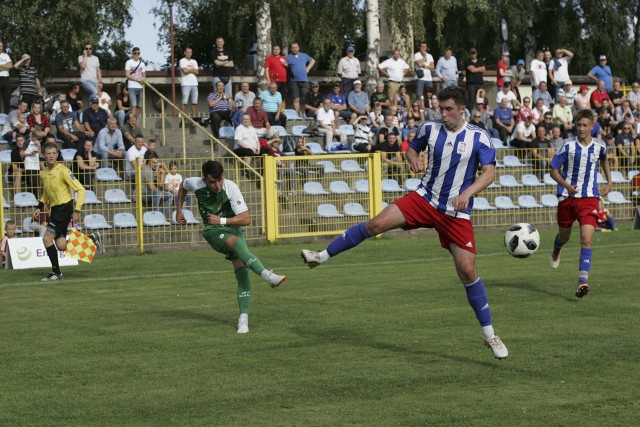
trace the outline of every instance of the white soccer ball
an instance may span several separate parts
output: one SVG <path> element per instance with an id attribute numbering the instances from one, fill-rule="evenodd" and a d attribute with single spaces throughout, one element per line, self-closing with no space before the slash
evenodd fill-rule
<path id="1" fill-rule="evenodd" d="M 536 252 L 540 244 L 540 238 L 539 233 L 533 225 L 526 223 L 518 223 L 513 225 L 506 231 L 504 241 L 507 252 L 511 255 L 518 258 L 526 258 Z"/>

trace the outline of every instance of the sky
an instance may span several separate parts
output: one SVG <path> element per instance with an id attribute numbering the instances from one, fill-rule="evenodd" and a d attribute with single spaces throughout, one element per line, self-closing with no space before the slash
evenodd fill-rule
<path id="1" fill-rule="evenodd" d="M 131 13 L 132 17 L 132 23 L 125 33 L 126 38 L 135 46 L 140 48 L 144 60 L 148 62 L 152 61 L 156 64 L 160 65 L 165 63 L 165 58 L 169 55 L 170 51 L 168 46 L 164 50 L 158 50 L 156 45 L 158 38 L 158 29 L 153 26 L 156 20 L 155 16 L 151 14 L 150 9 L 162 0 L 133 0 Z"/>

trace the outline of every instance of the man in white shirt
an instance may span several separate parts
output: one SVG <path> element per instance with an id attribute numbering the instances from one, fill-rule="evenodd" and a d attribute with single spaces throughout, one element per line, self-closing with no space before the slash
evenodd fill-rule
<path id="1" fill-rule="evenodd" d="M 436 65 L 435 72 L 442 82 L 442 89 L 457 85 L 458 79 L 458 74 L 457 59 L 453 55 L 452 48 L 445 48 L 443 57 L 440 57 Z"/>
<path id="2" fill-rule="evenodd" d="M 197 117 L 198 89 L 198 82 L 197 77 L 199 74 L 199 69 L 197 61 L 192 58 L 192 47 L 186 47 L 184 51 L 184 58 L 180 59 L 179 64 L 181 75 L 181 80 L 182 102 L 181 109 L 184 114 L 188 103 L 191 102 L 191 117 Z"/>
<path id="3" fill-rule="evenodd" d="M 89 98 L 96 95 L 98 88 L 98 83 L 102 82 L 102 77 L 99 59 L 97 56 L 93 55 L 93 47 L 91 43 L 85 43 L 84 46 L 83 55 L 78 56 L 78 62 L 81 72 L 81 80 L 82 86 L 88 94 Z"/>
<path id="4" fill-rule="evenodd" d="M 337 68 L 337 74 L 341 76 L 342 92 L 346 99 L 350 93 L 354 88 L 354 83 L 359 77 L 361 70 L 360 61 L 355 56 L 355 47 L 350 45 L 347 49 L 347 56 L 340 59 Z"/>
<path id="5" fill-rule="evenodd" d="M 637 117 L 639 116 L 640 106 L 640 82 L 634 81 L 632 84 L 632 90 L 627 93 L 627 99 L 629 100 L 631 107 L 634 111 Z"/>
<path id="6" fill-rule="evenodd" d="M 511 89 L 512 84 L 511 81 L 505 81 L 502 90 L 497 93 L 496 98 L 496 105 L 500 105 L 503 98 L 506 98 L 511 105 L 511 109 L 518 109 L 520 105 L 515 94 Z"/>
<path id="7" fill-rule="evenodd" d="M 142 83 L 146 77 L 146 67 L 140 58 L 140 50 L 138 47 L 134 47 L 132 51 L 132 58 L 127 61 L 125 65 L 125 73 L 128 80 L 128 86 L 131 111 L 133 114 L 140 115 L 141 111 L 141 103 Z"/>
<path id="8" fill-rule="evenodd" d="M 559 48 L 555 50 L 556 56 L 549 61 L 548 70 L 548 75 L 551 81 L 558 89 L 564 87 L 564 83 L 569 80 L 568 64 L 569 64 L 575 55 L 567 49 Z"/>
<path id="9" fill-rule="evenodd" d="M 427 42 L 421 42 L 420 45 L 419 51 L 414 54 L 414 67 L 416 71 L 416 99 L 424 99 L 424 90 L 433 86 L 431 73 L 435 68 L 435 64 L 434 59 L 431 54 L 428 53 L 428 47 Z"/>
<path id="10" fill-rule="evenodd" d="M 401 84 L 402 84 L 403 79 L 409 72 L 409 66 L 400 56 L 400 51 L 396 49 L 392 52 L 392 57 L 382 62 L 378 67 L 380 74 L 388 78 L 388 93 L 389 99 L 393 102 Z"/>
<path id="11" fill-rule="evenodd" d="M 326 98 L 323 102 L 323 107 L 318 109 L 316 112 L 316 119 L 318 124 L 319 132 L 325 136 L 325 149 L 329 150 L 329 146 L 333 139 L 334 134 L 340 136 L 340 141 L 341 145 L 347 145 L 347 133 L 336 128 L 335 123 L 336 118 L 333 110 L 332 109 L 332 104 L 330 99 Z"/>
<path id="12" fill-rule="evenodd" d="M 4 114 L 9 114 L 11 110 L 10 104 L 11 92 L 10 80 L 9 75 L 9 70 L 13 69 L 13 64 L 11 59 L 4 51 L 4 46 L 2 41 L 0 39 L 0 96 L 2 96 L 3 103 L 2 103 L 4 110 L 3 109 Z"/>
<path id="13" fill-rule="evenodd" d="M 234 137 L 234 145 L 233 149 L 235 154 L 240 157 L 243 157 L 246 163 L 250 165 L 252 156 L 260 156 L 260 145 L 258 135 L 255 128 L 251 125 L 251 116 L 248 114 L 243 114 L 242 119 L 242 125 L 236 127 Z"/>
<path id="14" fill-rule="evenodd" d="M 531 83 L 532 91 L 538 88 L 540 82 L 547 82 L 547 66 L 543 60 L 544 58 L 544 53 L 541 49 L 536 52 L 536 58 L 531 61 L 530 71 L 531 79 Z"/>
<path id="15" fill-rule="evenodd" d="M 249 82 L 242 82 L 240 86 L 241 90 L 235 94 L 234 98 L 236 105 L 237 109 L 242 111 L 242 113 L 245 113 L 249 107 L 253 105 L 254 100 L 256 97 L 255 93 L 249 90 Z"/>
<path id="16" fill-rule="evenodd" d="M 144 161 L 144 155 L 147 150 L 145 144 L 143 135 L 137 135 L 134 140 L 134 145 L 127 150 L 126 155 L 127 160 L 125 163 L 125 178 L 131 180 L 135 179 L 135 169 L 136 161 L 142 168 Z"/>

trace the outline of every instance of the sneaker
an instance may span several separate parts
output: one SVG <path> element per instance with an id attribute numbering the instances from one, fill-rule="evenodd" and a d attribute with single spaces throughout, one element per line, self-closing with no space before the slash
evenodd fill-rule
<path id="1" fill-rule="evenodd" d="M 239 316 L 237 328 L 237 333 L 240 334 L 245 334 L 249 332 L 248 321 L 248 314 L 244 313 Z"/>
<path id="2" fill-rule="evenodd" d="M 311 251 L 312 250 L 303 249 L 301 252 L 301 256 L 303 260 L 308 266 L 309 268 L 313 268 L 321 264 L 322 262 L 321 257 L 319 252 Z"/>
<path id="3" fill-rule="evenodd" d="M 269 271 L 266 280 L 271 286 L 273 288 L 275 288 L 282 284 L 286 279 L 286 275 L 280 275 L 276 274 L 271 271 Z"/>
<path id="4" fill-rule="evenodd" d="M 51 271 L 47 276 L 42 279 L 41 278 L 41 282 L 55 281 L 61 280 L 63 279 L 63 275 L 60 271 L 60 273 L 57 273 L 53 271 Z"/>
<path id="5" fill-rule="evenodd" d="M 590 290 L 589 286 L 585 283 L 581 281 L 578 285 L 575 295 L 577 298 L 581 298 L 587 295 L 590 291 Z"/>
<path id="6" fill-rule="evenodd" d="M 494 335 L 492 339 L 484 340 L 485 345 L 490 348 L 493 354 L 496 359 L 505 359 L 508 355 L 508 351 L 506 347 L 498 336 Z"/>
<path id="7" fill-rule="evenodd" d="M 550 263 L 550 264 L 553 269 L 557 269 L 560 263 L 560 252 L 557 252 L 556 254 L 555 249 L 549 259 Z"/>
<path id="8" fill-rule="evenodd" d="M 99 232 L 95 232 L 89 236 L 93 241 L 96 246 L 97 250 L 100 254 L 104 254 L 105 251 L 101 236 Z"/>

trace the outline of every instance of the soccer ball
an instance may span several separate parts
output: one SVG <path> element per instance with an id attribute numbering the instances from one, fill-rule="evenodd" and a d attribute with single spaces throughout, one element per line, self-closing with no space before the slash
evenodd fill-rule
<path id="1" fill-rule="evenodd" d="M 506 231 L 504 241 L 507 252 L 511 255 L 518 258 L 524 258 L 528 257 L 537 251 L 540 243 L 540 238 L 539 233 L 533 225 L 526 223 L 518 223 L 513 225 Z"/>

